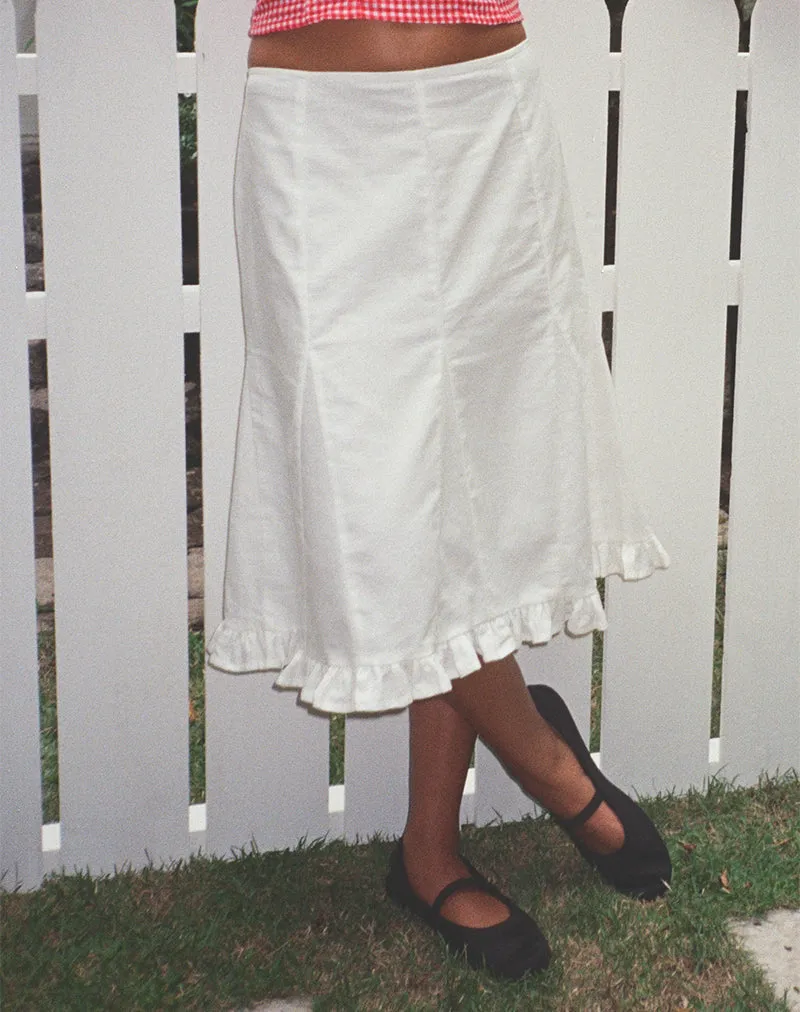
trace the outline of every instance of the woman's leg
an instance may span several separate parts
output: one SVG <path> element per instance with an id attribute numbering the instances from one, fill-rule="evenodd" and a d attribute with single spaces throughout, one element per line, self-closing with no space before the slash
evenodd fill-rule
<path id="1" fill-rule="evenodd" d="M 467 721 L 449 704 L 449 693 L 413 702 L 409 708 L 410 752 L 409 775 L 409 811 L 403 838 L 403 852 L 406 871 L 412 888 L 426 903 L 432 903 L 443 887 L 455 879 L 469 875 L 469 871 L 459 858 L 460 810 L 463 788 L 476 735 Z M 460 924 L 472 927 L 485 927 L 505 920 L 510 912 L 505 904 L 483 891 L 458 891 L 446 900 L 441 911 L 442 915 Z"/>
<path id="2" fill-rule="evenodd" d="M 593 797 L 595 788 L 571 749 L 539 713 L 526 687 L 522 673 L 513 655 L 497 661 L 485 662 L 478 671 L 453 681 L 452 690 L 445 695 L 452 706 L 472 727 L 526 792 L 556 816 L 567 818 L 578 814 Z M 619 820 L 604 801 L 594 814 L 577 830 L 577 835 L 594 852 L 605 854 L 618 850 L 624 842 L 624 831 Z"/>
<path id="3" fill-rule="evenodd" d="M 405 865 L 412 888 L 428 904 L 448 882 L 469 873 L 458 857 L 461 796 L 476 733 L 485 741 L 526 791 L 554 814 L 565 817 L 577 814 L 592 797 L 595 789 L 570 749 L 539 714 L 528 691 L 513 655 L 496 662 L 485 663 L 479 671 L 455 680 L 451 692 L 412 703 L 409 708 L 410 732 L 409 814 L 403 836 Z M 444 905 L 441 914 L 458 923 L 476 927 L 499 923 L 509 914 L 503 903 L 479 891 L 456 892 Z M 621 847 L 625 835 L 615 814 L 604 803 L 580 829 L 581 838 L 596 852 L 609 853 Z"/>

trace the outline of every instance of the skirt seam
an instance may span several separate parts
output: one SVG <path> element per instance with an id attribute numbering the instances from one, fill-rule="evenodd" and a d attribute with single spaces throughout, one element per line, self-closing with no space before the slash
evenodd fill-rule
<path id="1" fill-rule="evenodd" d="M 557 303 L 554 298 L 552 280 L 553 249 L 550 240 L 542 226 L 543 218 L 535 159 L 531 157 L 528 135 L 520 110 L 521 90 L 513 69 L 509 64 L 507 70 L 515 98 L 513 105 L 520 135 L 528 156 L 525 160 L 533 183 L 531 190 L 536 207 L 536 218 L 538 226 L 537 235 L 540 245 L 545 252 L 544 259 L 550 317 L 550 320 L 555 326 L 577 366 L 583 378 L 586 374 L 586 364 L 579 354 L 573 342 L 572 336 L 564 325 L 557 311 Z M 541 105 L 547 107 L 547 95 L 541 93 Z M 558 138 L 553 136 L 553 143 L 558 142 Z M 551 122 L 548 108 L 547 120 Z M 567 182 L 564 174 L 563 185 Z M 537 82 L 537 86 L 541 88 L 541 84 Z"/>
<path id="2" fill-rule="evenodd" d="M 480 586 L 484 593 L 494 595 L 494 589 L 489 587 L 479 539 L 474 497 L 474 483 L 468 457 L 465 448 L 465 439 L 458 413 L 451 368 L 446 346 L 446 334 L 442 271 L 439 255 L 439 235 L 437 225 L 437 208 L 433 206 L 431 216 L 435 232 L 434 251 L 436 267 L 437 301 L 439 308 L 439 331 L 442 368 L 442 394 L 444 398 L 446 386 L 452 410 L 450 414 L 454 436 L 462 466 L 467 493 L 471 534 L 473 548 L 472 561 Z M 430 150 L 430 132 L 427 119 L 427 105 L 424 95 L 424 85 L 419 81 L 417 87 L 425 124 L 424 135 L 427 155 L 430 168 L 429 179 L 439 178 Z M 469 608 L 470 616 L 474 613 L 475 587 L 470 595 Z M 442 458 L 442 471 L 444 468 L 444 458 Z"/>
<path id="3" fill-rule="evenodd" d="M 297 393 L 296 424 L 296 445 L 297 479 L 299 504 L 300 552 L 299 566 L 301 585 L 302 630 L 304 634 L 308 627 L 308 558 L 305 525 L 305 499 L 303 457 L 303 432 L 306 390 L 310 368 L 309 336 L 310 326 L 309 316 L 308 267 L 308 210 L 306 197 L 308 172 L 305 146 L 301 144 L 299 158 L 301 164 L 300 175 L 302 183 L 299 187 L 303 280 L 303 297 L 302 301 L 304 346 L 303 351 L 303 365 Z M 307 85 L 298 90 L 298 105 L 302 111 L 302 116 L 297 116 L 298 134 L 305 129 L 307 113 Z"/>
<path id="4" fill-rule="evenodd" d="M 433 159 L 430 148 L 430 130 L 427 106 L 422 85 L 418 81 L 416 88 L 419 116 L 422 126 L 422 141 L 429 170 L 426 197 L 428 210 L 427 223 L 431 254 L 430 260 L 432 280 L 436 295 L 436 330 L 439 343 L 440 358 L 439 451 L 439 483 L 437 549 L 437 587 L 435 612 L 431 622 L 436 640 L 441 636 L 442 590 L 445 578 L 443 534 L 444 520 L 444 511 L 447 505 L 444 498 L 445 444 L 445 421 L 441 401 L 443 393 L 444 361 L 444 318 L 440 262 L 438 246 L 438 231 L 433 214 L 435 210 L 432 194 Z"/>
<path id="5" fill-rule="evenodd" d="M 305 145 L 301 143 L 303 172 L 303 184 L 299 188 L 303 219 L 303 310 L 305 318 L 305 345 L 304 352 L 306 364 L 305 374 L 310 382 L 311 394 L 315 399 L 320 434 L 326 446 L 325 459 L 331 491 L 331 520 L 336 533 L 338 548 L 337 559 L 342 596 L 347 602 L 349 646 L 348 654 L 352 657 L 355 652 L 355 638 L 353 629 L 356 613 L 353 603 L 353 597 L 348 582 L 345 558 L 345 540 L 343 536 L 339 507 L 342 500 L 337 482 L 336 468 L 332 466 L 332 454 L 329 440 L 330 426 L 325 405 L 325 399 L 320 389 L 318 371 L 313 366 L 310 344 L 311 318 L 309 288 L 309 274 L 307 258 L 308 244 L 307 178 L 308 172 Z M 301 636 L 307 637 L 307 575 L 309 562 L 305 549 L 304 540 L 301 567 L 303 574 L 304 623 L 301 627 Z M 307 122 L 308 82 L 304 80 L 301 92 L 303 116 L 301 127 L 305 128 Z M 305 532 L 305 519 L 301 518 L 302 527 Z"/>

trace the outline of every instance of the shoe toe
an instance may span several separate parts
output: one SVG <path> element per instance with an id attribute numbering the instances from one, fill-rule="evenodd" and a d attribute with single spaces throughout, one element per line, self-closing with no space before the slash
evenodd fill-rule
<path id="1" fill-rule="evenodd" d="M 485 969 L 497 976 L 508 979 L 520 979 L 527 974 L 544 970 L 550 963 L 551 951 L 548 943 L 535 921 L 519 908 L 511 903 L 511 914 L 507 920 L 491 927 L 475 929 L 463 928 L 450 922 L 440 925 L 439 930 L 453 951 L 463 951 L 469 964 L 475 969 Z"/>
<path id="2" fill-rule="evenodd" d="M 496 925 L 480 928 L 470 928 L 449 920 L 437 912 L 441 905 L 439 898 L 432 904 L 425 903 L 413 891 L 405 871 L 401 842 L 393 853 L 386 881 L 387 892 L 390 898 L 419 917 L 438 932 L 452 951 L 464 956 L 473 968 L 484 968 L 502 978 L 519 979 L 529 973 L 545 969 L 550 962 L 551 952 L 548 942 L 535 921 L 464 859 L 472 874 L 472 885 L 477 884 L 506 904 L 510 912 L 508 918 Z M 440 897 L 452 888 L 454 883 L 441 892 Z"/>
<path id="3" fill-rule="evenodd" d="M 653 899 L 665 894 L 672 876 L 671 861 L 665 843 L 655 829 L 646 838 L 640 837 L 625 843 L 621 850 L 608 855 L 599 855 L 586 852 L 587 857 L 607 882 L 620 892 L 638 899 Z"/>

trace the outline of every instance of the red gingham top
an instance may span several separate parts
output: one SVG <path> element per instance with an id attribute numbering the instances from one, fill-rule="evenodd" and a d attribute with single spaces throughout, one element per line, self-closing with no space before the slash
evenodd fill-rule
<path id="1" fill-rule="evenodd" d="M 494 24 L 520 22 L 522 18 L 518 0 L 257 0 L 251 19 L 249 37 L 303 26 L 330 19 L 366 19 L 401 22 Z"/>

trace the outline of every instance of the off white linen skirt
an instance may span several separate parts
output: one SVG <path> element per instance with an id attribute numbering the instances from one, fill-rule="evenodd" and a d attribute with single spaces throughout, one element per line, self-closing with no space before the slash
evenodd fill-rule
<path id="1" fill-rule="evenodd" d="M 385 711 L 450 690 L 452 680 L 563 630 L 578 636 L 607 625 L 595 578 L 613 574 L 635 581 L 669 565 L 669 558 L 646 521 L 621 442 L 612 382 L 596 320 L 590 317 L 561 147 L 543 91 L 536 59 L 527 39 L 509 50 L 476 60 L 417 70 L 382 72 L 319 72 L 257 67 L 248 71 L 236 156 L 234 206 L 246 350 L 228 534 L 222 621 L 208 641 L 207 662 L 228 673 L 271 672 L 275 686 L 300 690 L 300 701 L 327 712 Z"/>

